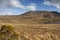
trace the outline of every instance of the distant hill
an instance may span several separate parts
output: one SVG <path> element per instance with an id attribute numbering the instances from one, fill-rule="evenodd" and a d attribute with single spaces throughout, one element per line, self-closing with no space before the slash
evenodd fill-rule
<path id="1" fill-rule="evenodd" d="M 31 11 L 27 12 L 23 14 L 19 15 L 14 15 L 16 16 L 12 15 L 14 16 L 0 16 L 0 22 L 5 22 L 18 23 L 45 23 L 43 24 L 52 23 L 56 23 L 60 22 L 60 13 L 59 13 L 55 11 Z"/>
<path id="2" fill-rule="evenodd" d="M 60 13 L 53 11 L 29 11 L 31 12 L 27 12 L 21 15 L 21 16 L 26 17 L 60 17 Z"/>

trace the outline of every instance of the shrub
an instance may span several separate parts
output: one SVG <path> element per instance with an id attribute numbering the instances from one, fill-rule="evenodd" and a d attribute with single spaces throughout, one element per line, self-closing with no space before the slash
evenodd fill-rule
<path id="1" fill-rule="evenodd" d="M 1 27 L 0 34 L 0 40 L 4 40 L 2 39 L 7 40 L 18 40 L 18 34 L 14 31 L 12 26 L 10 25 L 4 25 Z"/>

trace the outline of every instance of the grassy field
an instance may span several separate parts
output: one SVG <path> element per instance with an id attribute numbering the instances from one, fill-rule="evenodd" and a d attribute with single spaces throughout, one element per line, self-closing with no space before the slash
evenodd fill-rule
<path id="1" fill-rule="evenodd" d="M 13 26 L 15 31 L 19 34 L 19 40 L 60 40 L 60 24 L 26 24 L 14 23 L 0 23 L 0 26 L 5 25 L 12 25 Z"/>

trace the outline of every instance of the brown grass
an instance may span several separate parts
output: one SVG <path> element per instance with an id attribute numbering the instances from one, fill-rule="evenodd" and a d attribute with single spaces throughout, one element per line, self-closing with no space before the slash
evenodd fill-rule
<path id="1" fill-rule="evenodd" d="M 17 33 L 19 34 L 19 39 L 24 40 L 60 40 L 60 24 L 25 24 L 13 23 L 0 23 L 0 26 L 5 25 L 12 25 Z"/>

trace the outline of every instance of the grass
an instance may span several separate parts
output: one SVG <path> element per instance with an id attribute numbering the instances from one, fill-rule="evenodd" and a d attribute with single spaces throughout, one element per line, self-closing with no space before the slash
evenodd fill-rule
<path id="1" fill-rule="evenodd" d="M 25 23 L 27 24 L 14 23 L 0 23 L 0 26 L 5 25 L 12 25 L 13 26 L 15 31 L 19 34 L 19 39 L 26 40 L 24 39 L 29 40 L 60 40 L 60 24 L 29 24 Z"/>
<path id="2" fill-rule="evenodd" d="M 1 29 L 0 30 L 0 40 L 18 40 L 18 35 L 15 31 L 14 29 L 13 31 L 13 27 L 9 25 L 2 25 Z"/>

